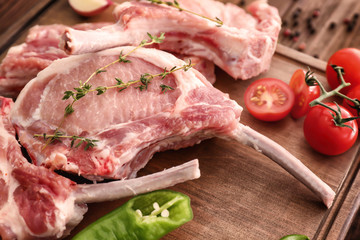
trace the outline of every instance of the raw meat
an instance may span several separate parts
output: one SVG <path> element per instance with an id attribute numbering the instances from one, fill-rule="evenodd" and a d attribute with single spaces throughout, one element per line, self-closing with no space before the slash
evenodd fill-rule
<path id="1" fill-rule="evenodd" d="M 82 215 L 86 212 L 87 208 L 85 204 L 74 204 L 74 199 L 71 195 L 75 188 L 75 183 L 67 179 L 56 174 L 48 169 L 30 164 L 22 155 L 20 147 L 15 137 L 15 131 L 8 116 L 12 105 L 12 100 L 1 97 L 0 100 L 1 107 L 0 126 L 0 151 L 1 155 L 0 162 L 0 224 L 0 235 L 3 240 L 8 239 L 27 239 L 33 236 L 43 237 L 52 236 L 61 236 L 66 229 L 67 224 L 74 226 L 78 224 L 82 219 Z"/>
<path id="2" fill-rule="evenodd" d="M 38 73 L 40 71 L 46 67 L 53 61 L 57 59 L 63 58 L 68 56 L 65 52 L 58 47 L 60 37 L 67 26 L 59 24 L 52 24 L 54 25 L 35 26 L 30 29 L 27 37 L 25 43 L 10 48 L 6 56 L 3 60 L 0 66 L 0 95 L 10 97 L 16 97 L 28 81 L 35 77 Z M 192 56 L 178 55 L 179 58 L 184 59 L 191 59 L 194 64 L 196 69 L 200 71 L 212 84 L 215 82 L 214 66 L 212 62 L 199 57 Z M 110 23 L 85 23 L 73 26 L 74 29 L 83 30 L 96 29 L 105 26 L 110 25 Z"/>
<path id="3" fill-rule="evenodd" d="M 230 3 L 225 4 L 212 0 L 178 0 L 180 6 L 186 9 L 211 18 L 219 17 L 225 24 L 219 28 L 216 23 L 183 11 L 164 5 L 153 4 L 149 2 L 139 1 L 126 2 L 117 6 L 113 12 L 118 21 L 116 24 L 93 31 L 80 31 L 69 28 L 65 31 L 60 45 L 68 54 L 77 54 L 97 51 L 117 46 L 136 45 L 146 38 L 148 32 L 153 35 L 159 35 L 161 31 L 165 33 L 165 41 L 158 45 L 160 49 L 172 52 L 203 57 L 213 62 L 234 78 L 249 79 L 267 70 L 270 66 L 270 62 L 276 47 L 278 35 L 281 27 L 281 20 L 277 9 L 268 5 L 265 1 L 257 1 L 250 4 L 247 9 L 252 15 L 246 13 L 242 8 Z"/>
<path id="4" fill-rule="evenodd" d="M 283 148 L 264 136 L 239 123 L 242 107 L 230 99 L 227 95 L 216 89 L 196 70 L 177 71 L 163 79 L 155 77 L 145 92 L 132 87 L 120 92 L 114 89 L 108 90 L 105 94 L 97 96 L 95 92 L 91 92 L 73 105 L 76 111 L 66 118 L 60 130 L 68 135 L 75 135 L 99 140 L 98 146 L 85 151 L 84 147 L 71 148 L 70 140 L 57 141 L 45 147 L 45 141 L 41 138 L 33 138 L 34 134 L 53 133 L 62 120 L 64 113 L 64 109 L 71 100 L 61 101 L 64 91 L 78 87 L 80 79 L 83 83 L 93 71 L 119 58 L 119 53 L 126 54 L 134 47 L 121 47 L 90 54 L 78 55 L 55 61 L 43 71 L 24 88 L 15 104 L 12 114 L 12 120 L 17 130 L 20 141 L 30 154 L 35 164 L 80 174 L 90 179 L 114 178 L 119 179 L 135 177 L 137 171 L 146 164 L 155 152 L 171 149 L 177 149 L 193 145 L 207 138 L 218 137 L 240 141 L 259 149 L 276 161 L 316 193 L 329 208 L 334 197 L 334 192 L 299 161 Z M 158 49 L 137 49 L 127 59 L 132 61 L 110 66 L 107 71 L 97 75 L 91 81 L 92 86 L 110 86 L 115 84 L 115 76 L 126 82 L 139 79 L 141 74 L 146 73 L 154 74 L 163 72 L 163 68 L 170 69 L 174 66 L 183 66 L 184 62 L 169 54 Z M 165 84 L 174 88 L 165 93 L 161 93 L 160 84 Z"/>
<path id="5" fill-rule="evenodd" d="M 51 25 L 41 26 L 38 25 L 31 28 L 26 38 L 25 43 L 10 48 L 6 56 L 3 60 L 0 66 L 0 94 L 3 96 L 16 97 L 26 83 L 36 76 L 38 72 L 45 68 L 54 60 L 68 56 L 68 55 L 58 48 L 59 38 L 64 31 L 66 25 L 56 24 Z M 108 23 L 85 23 L 73 26 L 74 29 L 81 30 L 97 29 L 110 24 Z"/>
<path id="6" fill-rule="evenodd" d="M 198 161 L 194 160 L 177 167 L 136 179 L 99 184 L 78 185 L 46 168 L 29 163 L 23 156 L 19 145 L 15 137 L 15 131 L 8 116 L 13 103 L 11 99 L 0 97 L 0 212 L 0 238 L 4 240 L 13 239 L 36 239 L 43 238 L 50 239 L 59 238 L 69 233 L 82 219 L 87 207 L 85 203 L 90 202 L 96 202 L 113 200 L 146 192 L 168 187 L 200 176 Z"/>

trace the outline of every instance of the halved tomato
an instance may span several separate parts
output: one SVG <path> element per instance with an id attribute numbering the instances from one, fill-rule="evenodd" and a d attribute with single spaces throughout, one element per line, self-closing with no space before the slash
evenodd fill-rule
<path id="1" fill-rule="evenodd" d="M 289 85 L 290 87 L 293 91 L 295 95 L 295 102 L 290 114 L 293 118 L 297 119 L 302 117 L 305 116 L 310 109 L 310 102 L 319 97 L 320 95 L 320 87 L 318 86 L 308 86 L 305 81 L 306 77 L 306 73 L 305 71 L 301 69 L 297 69 L 292 76 Z"/>
<path id="2" fill-rule="evenodd" d="M 292 108 L 294 104 L 294 93 L 290 88 L 288 84 L 278 79 L 272 78 L 264 78 L 255 81 L 247 88 L 244 95 L 245 101 L 245 105 L 249 112 L 256 118 L 260 120 L 267 121 L 277 121 L 283 118 L 288 115 Z"/>

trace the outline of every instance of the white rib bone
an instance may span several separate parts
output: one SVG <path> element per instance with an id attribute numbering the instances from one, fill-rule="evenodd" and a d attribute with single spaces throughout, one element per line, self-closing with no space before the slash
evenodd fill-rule
<path id="1" fill-rule="evenodd" d="M 160 189 L 166 188 L 182 182 L 199 178 L 200 176 L 199 164 L 197 159 L 196 159 L 183 164 L 160 172 L 145 176 L 127 180 L 120 180 L 108 183 L 90 184 L 77 185 L 77 189 L 74 193 L 75 197 L 77 203 L 85 203 L 109 201 L 131 196 Z"/>
<path id="2" fill-rule="evenodd" d="M 309 169 L 298 159 L 277 143 L 247 126 L 239 124 L 238 128 L 233 132 L 233 138 L 242 143 L 252 147 L 267 156 L 278 164 L 300 181 L 318 196 L 324 203 L 328 208 L 330 208 L 335 197 L 335 192 L 325 183 Z"/>

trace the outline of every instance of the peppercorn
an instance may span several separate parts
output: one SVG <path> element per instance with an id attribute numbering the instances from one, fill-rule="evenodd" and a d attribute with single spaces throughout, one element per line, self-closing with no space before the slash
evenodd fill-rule
<path id="1" fill-rule="evenodd" d="M 312 16 L 313 18 L 317 18 L 320 14 L 320 10 L 319 9 L 315 9 L 313 12 Z"/>
<path id="2" fill-rule="evenodd" d="M 349 32 L 353 31 L 354 27 L 354 24 L 348 24 L 347 28 L 347 32 Z"/>
<path id="3" fill-rule="evenodd" d="M 292 16 L 293 19 L 297 19 L 299 17 L 299 13 L 295 11 Z"/>
<path id="4" fill-rule="evenodd" d="M 359 17 L 359 13 L 355 13 L 353 16 L 353 19 L 358 19 Z"/>
<path id="5" fill-rule="evenodd" d="M 312 18 L 310 17 L 309 16 L 306 20 L 308 26 L 311 25 L 312 21 Z"/>
<path id="6" fill-rule="evenodd" d="M 291 35 L 291 30 L 288 28 L 286 28 L 283 33 L 284 36 L 287 37 Z"/>
<path id="7" fill-rule="evenodd" d="M 298 25 L 299 23 L 296 19 L 293 23 L 293 27 L 299 26 Z"/>
<path id="8" fill-rule="evenodd" d="M 343 21 L 345 25 L 346 23 L 346 25 L 350 24 L 351 20 L 349 18 L 345 18 Z"/>
<path id="9" fill-rule="evenodd" d="M 336 23 L 335 22 L 331 22 L 329 26 L 329 29 L 334 29 L 336 27 Z"/>
<path id="10" fill-rule="evenodd" d="M 295 19 L 298 18 L 300 14 L 302 11 L 302 9 L 298 7 L 294 12 L 292 16 L 294 20 Z"/>
<path id="11" fill-rule="evenodd" d="M 312 24 L 311 23 L 307 25 L 307 29 L 310 30 L 313 28 Z"/>
<path id="12" fill-rule="evenodd" d="M 239 4 L 239 6 L 245 6 L 246 4 L 245 0 L 241 0 Z"/>
<path id="13" fill-rule="evenodd" d="M 298 36 L 294 36 L 293 38 L 292 36 L 292 41 L 295 42 L 296 42 L 300 39 L 299 38 Z"/>
<path id="14" fill-rule="evenodd" d="M 319 58 L 319 55 L 318 54 L 314 54 L 313 57 L 315 58 Z"/>
<path id="15" fill-rule="evenodd" d="M 311 36 L 312 35 L 316 33 L 316 29 L 315 28 L 311 28 L 309 32 L 310 32 Z"/>
<path id="16" fill-rule="evenodd" d="M 298 49 L 298 50 L 302 51 L 305 50 L 306 46 L 307 45 L 303 42 L 299 44 Z"/>

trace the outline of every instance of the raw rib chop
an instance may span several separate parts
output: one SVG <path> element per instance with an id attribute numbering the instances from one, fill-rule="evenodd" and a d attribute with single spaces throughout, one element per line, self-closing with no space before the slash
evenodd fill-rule
<path id="1" fill-rule="evenodd" d="M 0 96 L 16 97 L 25 85 L 28 82 L 53 61 L 57 59 L 67 57 L 68 55 L 58 47 L 60 38 L 62 34 L 67 26 L 59 24 L 52 24 L 54 25 L 35 26 L 30 29 L 26 39 L 25 43 L 10 48 L 6 56 L 0 65 Z M 176 55 L 183 60 L 190 58 L 194 64 L 196 64 L 195 68 L 201 72 L 212 84 L 215 82 L 214 65 L 213 63 L 200 57 L 181 55 Z M 74 29 L 83 30 L 96 29 L 105 26 L 110 25 L 110 23 L 85 23 L 73 26 Z"/>
<path id="2" fill-rule="evenodd" d="M 166 37 L 164 42 L 159 45 L 160 49 L 172 52 L 203 57 L 213 62 L 234 78 L 248 79 L 265 71 L 269 68 L 271 59 L 275 50 L 281 21 L 277 9 L 268 5 L 265 1 L 254 2 L 246 8 L 252 15 L 246 13 L 242 8 L 230 3 L 225 4 L 212 0 L 178 0 L 179 4 L 184 8 L 211 18 L 219 17 L 225 24 L 220 28 L 213 22 L 168 6 L 136 1 L 126 2 L 117 6 L 113 12 L 118 21 L 116 24 L 93 31 L 80 31 L 68 28 L 62 37 L 61 46 L 68 54 L 76 54 L 93 52 L 112 47 L 137 44 L 146 37 L 147 32 L 157 36 L 163 31 Z"/>
<path id="3" fill-rule="evenodd" d="M 8 115 L 12 104 L 12 100 L 1 97 L 0 100 L 1 105 L 0 128 L 0 154 L 1 152 L 0 165 L 0 235 L 3 240 L 8 239 L 28 239 L 31 235 L 36 236 L 61 236 L 65 230 L 67 224 L 75 226 L 82 220 L 82 215 L 88 210 L 85 204 L 74 204 L 74 199 L 71 195 L 75 188 L 75 183 L 67 179 L 56 174 L 48 169 L 30 164 L 22 155 L 19 144 L 15 138 L 15 133 Z"/>
<path id="4" fill-rule="evenodd" d="M 8 116 L 13 103 L 11 99 L 0 97 L 0 212 L 0 239 L 4 240 L 13 239 L 30 239 L 39 238 L 54 239 L 68 234 L 82 219 L 87 207 L 85 203 L 92 202 L 108 201 L 171 186 L 181 182 L 199 177 L 198 161 L 194 160 L 179 166 L 154 174 L 135 179 L 101 184 L 78 185 L 46 168 L 30 164 L 22 155 L 19 144 L 15 138 L 15 131 Z"/>
<path id="5" fill-rule="evenodd" d="M 66 27 L 65 25 L 57 24 L 41 26 L 38 25 L 31 28 L 26 38 L 25 43 L 10 48 L 6 56 L 3 60 L 0 66 L 0 94 L 3 96 L 16 97 L 26 83 L 36 76 L 38 72 L 45 68 L 54 60 L 68 56 L 68 55 L 58 48 L 59 42 L 59 38 Z M 97 29 L 110 24 L 108 23 L 85 23 L 83 24 L 78 24 L 73 26 L 74 29 L 81 30 Z"/>
<path id="6" fill-rule="evenodd" d="M 83 98 L 74 105 L 75 111 L 67 118 L 60 130 L 68 135 L 76 135 L 99 140 L 98 147 L 84 151 L 84 147 L 70 148 L 70 139 L 45 146 L 43 138 L 33 138 L 34 134 L 53 133 L 63 117 L 64 109 L 69 102 L 61 100 L 64 92 L 78 86 L 80 80 L 84 82 L 93 71 L 117 59 L 120 53 L 125 54 L 134 47 L 121 47 L 90 54 L 78 55 L 55 61 L 47 68 L 38 74 L 37 78 L 29 82 L 19 96 L 12 113 L 12 120 L 17 130 L 20 141 L 30 154 L 35 164 L 77 173 L 90 179 L 113 178 L 133 178 L 138 170 L 145 166 L 155 152 L 191 146 L 207 138 L 218 137 L 240 141 L 260 149 L 305 184 L 321 198 L 329 208 L 334 197 L 334 192 L 298 160 L 283 148 L 264 136 L 239 123 L 242 108 L 225 94 L 215 88 L 196 70 L 177 71 L 162 80 L 158 77 L 153 79 L 147 90 L 141 91 L 133 87 L 120 92 L 114 89 L 108 90 L 105 94 L 98 96 L 93 91 Z M 90 81 L 93 86 L 112 86 L 116 77 L 126 81 L 138 79 L 142 73 L 162 73 L 164 68 L 170 69 L 174 66 L 183 66 L 184 62 L 165 52 L 154 49 L 138 49 L 127 58 L 132 62 L 113 65 Z M 160 84 L 165 84 L 174 88 L 165 93 L 161 93 Z"/>

